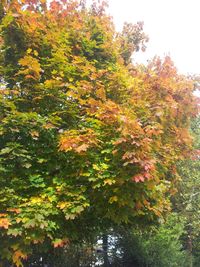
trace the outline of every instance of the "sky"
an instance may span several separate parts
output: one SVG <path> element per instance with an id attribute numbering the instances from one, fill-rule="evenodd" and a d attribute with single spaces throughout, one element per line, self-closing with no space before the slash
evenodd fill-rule
<path id="1" fill-rule="evenodd" d="M 135 23 L 138 21 L 144 21 L 144 32 L 148 35 L 150 40 L 148 41 L 146 52 L 142 53 L 143 52 L 138 53 L 134 58 L 135 62 L 143 63 L 147 63 L 147 60 L 157 55 L 162 57 L 166 55 L 170 55 L 180 73 L 185 74 L 200 74 L 200 0 L 108 0 L 109 6 L 108 12 L 112 15 L 117 30 L 122 29 L 122 26 L 125 21 Z"/>

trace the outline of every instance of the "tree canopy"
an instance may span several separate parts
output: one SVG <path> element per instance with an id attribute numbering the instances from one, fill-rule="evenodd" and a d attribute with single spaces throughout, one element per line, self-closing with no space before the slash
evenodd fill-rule
<path id="1" fill-rule="evenodd" d="M 22 260 L 31 254 L 34 245 L 42 243 L 58 247 L 74 240 L 81 240 L 99 229 L 121 223 L 131 223 L 142 220 L 147 222 L 161 216 L 170 209 L 169 197 L 175 192 L 175 185 L 178 178 L 175 162 L 189 156 L 192 148 L 192 138 L 188 130 L 191 118 L 196 116 L 198 107 L 194 94 L 194 81 L 178 73 L 169 56 L 162 60 L 156 57 L 146 67 L 131 64 L 132 53 L 143 49 L 148 38 L 143 32 L 143 23 L 126 24 L 122 32 L 117 33 L 110 17 L 106 14 L 104 1 L 98 5 L 95 1 L 89 8 L 84 1 L 53 0 L 49 5 L 46 0 L 13 0 L 1 2 L 0 7 L 0 121 L 0 256 L 11 260 L 19 267 Z"/>

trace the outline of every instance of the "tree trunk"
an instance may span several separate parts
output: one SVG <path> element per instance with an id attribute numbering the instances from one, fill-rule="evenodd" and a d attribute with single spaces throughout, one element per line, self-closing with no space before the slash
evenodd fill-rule
<path id="1" fill-rule="evenodd" d="M 103 236 L 103 258 L 104 262 L 103 267 L 108 267 L 110 266 L 108 256 L 108 237 L 105 233 Z"/>
<path id="2" fill-rule="evenodd" d="M 187 248 L 187 249 L 189 253 L 189 267 L 193 267 L 193 249 L 192 234 L 192 229 L 190 225 L 188 232 Z"/>

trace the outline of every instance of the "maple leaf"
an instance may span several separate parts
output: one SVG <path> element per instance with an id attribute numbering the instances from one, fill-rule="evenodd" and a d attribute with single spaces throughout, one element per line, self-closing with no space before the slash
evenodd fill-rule
<path id="1" fill-rule="evenodd" d="M 88 144 L 83 144 L 81 145 L 76 148 L 75 147 L 75 151 L 79 153 L 87 151 L 87 150 L 89 146 Z"/>
<path id="2" fill-rule="evenodd" d="M 11 224 L 9 220 L 10 219 L 4 218 L 0 218 L 0 227 L 6 229 L 8 229 L 10 224 Z"/>
<path id="3" fill-rule="evenodd" d="M 136 175 L 131 179 L 137 183 L 140 182 L 144 182 L 145 179 L 143 175 L 140 174 Z"/>
<path id="4" fill-rule="evenodd" d="M 66 239 L 58 239 L 58 238 L 54 240 L 53 243 L 54 248 L 62 247 L 69 243 L 69 240 L 65 238 Z"/>
<path id="5" fill-rule="evenodd" d="M 12 258 L 13 262 L 15 263 L 17 267 L 22 266 L 23 266 L 22 261 L 22 260 L 27 259 L 27 254 L 26 254 L 20 250 L 18 250 L 14 252 Z"/>

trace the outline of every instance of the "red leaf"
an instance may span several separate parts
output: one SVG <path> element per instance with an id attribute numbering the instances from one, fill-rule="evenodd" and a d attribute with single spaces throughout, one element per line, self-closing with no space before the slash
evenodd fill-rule
<path id="1" fill-rule="evenodd" d="M 137 183 L 140 182 L 144 182 L 145 179 L 144 176 L 139 174 L 140 175 L 136 175 L 131 179 Z"/>

